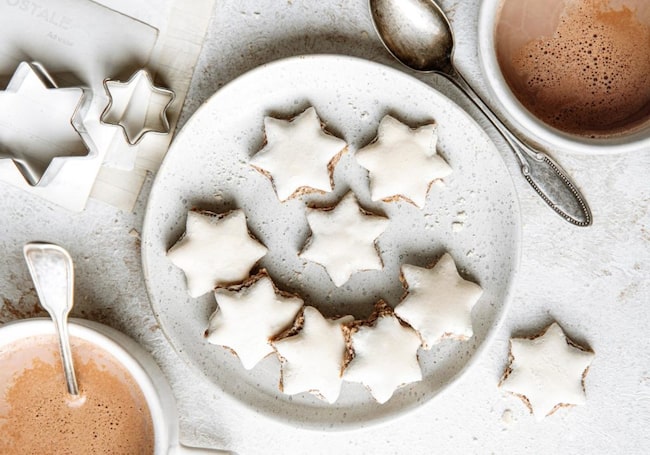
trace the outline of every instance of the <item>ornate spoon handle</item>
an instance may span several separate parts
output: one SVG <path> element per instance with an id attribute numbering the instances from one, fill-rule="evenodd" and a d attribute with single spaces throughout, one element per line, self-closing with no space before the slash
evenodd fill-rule
<path id="1" fill-rule="evenodd" d="M 547 205 L 568 222 L 581 227 L 589 226 L 592 222 L 592 217 L 590 209 L 584 197 L 561 166 L 544 152 L 536 150 L 515 136 L 502 122 L 458 72 L 454 70 L 447 73 L 437 72 L 455 84 L 479 109 L 500 133 L 508 143 L 520 163 L 522 175 Z"/>

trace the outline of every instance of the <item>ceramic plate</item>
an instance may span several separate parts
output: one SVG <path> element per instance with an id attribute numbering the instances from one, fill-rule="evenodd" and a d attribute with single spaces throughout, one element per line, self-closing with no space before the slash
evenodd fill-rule
<path id="1" fill-rule="evenodd" d="M 298 426 L 318 428 L 342 428 L 365 425 L 399 415 L 432 399 L 472 363 L 503 315 L 517 265 L 520 248 L 520 211 L 512 181 L 498 151 L 478 125 L 463 111 L 438 91 L 396 70 L 372 62 L 341 56 L 310 56 L 282 60 L 251 71 L 222 88 L 195 113 L 175 139 L 151 190 L 143 232 L 143 267 L 152 305 L 161 327 L 179 354 L 229 395 L 259 412 Z M 192 207 L 220 212 L 236 208 L 245 210 L 251 232 L 270 249 L 260 264 L 268 270 L 279 288 L 296 293 L 327 316 L 350 314 L 365 319 L 379 297 L 396 306 L 404 291 L 399 279 L 400 263 L 427 266 L 449 250 L 463 275 L 481 284 L 485 292 L 472 313 L 474 336 L 469 342 L 445 341 L 430 350 L 418 353 L 424 380 L 399 389 L 387 403 L 379 406 L 361 384 L 344 383 L 338 403 L 331 405 L 309 394 L 288 396 L 278 391 L 280 364 L 275 356 L 268 357 L 248 372 L 228 350 L 207 343 L 203 336 L 209 317 L 217 306 L 211 293 L 195 300 L 188 296 L 183 273 L 170 263 L 165 254 L 184 232 L 187 212 Z M 268 179 L 250 167 L 247 160 L 264 144 L 263 117 L 268 116 L 287 118 L 296 115 L 313 105 L 330 132 L 346 140 L 350 148 L 337 165 L 334 173 L 335 191 L 326 195 L 310 195 L 280 204 Z M 406 203 L 371 203 L 366 172 L 354 161 L 354 152 L 374 139 L 380 119 L 388 113 L 413 127 L 434 121 L 438 123 L 439 137 L 438 150 L 455 171 L 443 184 L 433 184 L 423 210 Z M 300 260 L 297 255 L 310 233 L 305 217 L 305 205 L 332 205 L 352 189 L 365 209 L 390 217 L 390 226 L 378 241 L 385 269 L 358 273 L 339 289 L 334 286 L 321 266 Z"/>

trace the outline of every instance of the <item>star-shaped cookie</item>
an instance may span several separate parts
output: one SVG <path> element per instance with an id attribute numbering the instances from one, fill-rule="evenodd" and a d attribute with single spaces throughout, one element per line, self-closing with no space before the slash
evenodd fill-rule
<path id="1" fill-rule="evenodd" d="M 280 201 L 284 201 L 304 191 L 315 191 L 330 192 L 332 188 L 332 173 L 338 157 L 346 148 L 346 142 L 325 132 L 315 109 L 311 107 L 290 121 L 265 116 L 264 122 L 266 138 L 265 146 L 251 158 L 250 164 L 271 179 Z"/>
<path id="2" fill-rule="evenodd" d="M 540 335 L 532 339 L 522 338 L 512 338 L 510 345 L 510 361 L 499 387 L 519 396 L 527 405 L 536 418 L 540 420 L 556 411 L 560 407 L 568 405 L 576 405 L 585 403 L 584 379 L 595 354 L 578 346 L 568 339 L 561 328 L 557 323 L 553 323 Z"/>
<path id="3" fill-rule="evenodd" d="M 170 127 L 167 115 L 167 111 L 174 99 L 174 91 L 155 86 L 149 73 L 142 69 L 135 72 L 127 82 L 116 81 L 108 79 L 104 81 L 104 87 L 110 101 L 101 116 L 101 121 L 107 124 L 119 126 L 123 131 L 125 138 L 130 145 L 136 145 L 148 132 L 169 133 Z"/>
<path id="4" fill-rule="evenodd" d="M 445 253 L 433 268 L 428 269 L 406 264 L 401 267 L 402 277 L 407 286 L 407 294 L 395 309 L 395 314 L 414 328 L 422 339 L 423 348 L 429 349 L 443 338 L 469 339 L 473 334 L 471 315 L 472 309 L 481 296 L 483 291 L 479 285 L 464 279 L 458 273 L 454 260 L 449 253 Z"/>
<path id="5" fill-rule="evenodd" d="M 331 403 L 335 402 L 339 395 L 342 383 L 341 372 L 346 350 L 346 344 L 343 332 L 342 325 L 353 321 L 354 317 L 350 316 L 332 320 L 326 319 L 315 307 L 307 306 L 302 309 L 302 323 L 297 334 L 282 338 L 272 342 L 281 359 L 281 390 L 285 393 L 291 395 L 303 392 L 310 392 Z"/>
<path id="6" fill-rule="evenodd" d="M 307 209 L 307 220 L 312 232 L 311 237 L 299 255 L 300 257 L 323 265 L 336 286 L 342 286 L 354 273 L 364 270 L 378 270 L 382 268 L 383 264 L 376 247 L 375 240 L 388 227 L 389 219 L 367 213 L 359 206 L 353 193 L 349 192 L 333 209 Z"/>
<path id="7" fill-rule="evenodd" d="M 61 158 L 86 155 L 88 152 L 87 135 L 82 136 L 79 131 L 85 131 L 80 109 L 87 99 L 82 89 L 77 87 L 59 88 L 44 67 L 37 63 L 20 62 L 5 90 L 0 92 L 0 158 L 8 158 L 12 160 L 27 182 L 33 186 L 38 185 L 53 161 Z"/>
<path id="8" fill-rule="evenodd" d="M 240 209 L 223 214 L 192 210 L 188 212 L 185 235 L 166 253 L 171 262 L 183 270 L 185 274 L 190 297 L 198 297 L 212 290 L 218 286 L 225 286 L 240 283 L 246 279 L 255 263 L 266 254 L 267 248 L 251 236 L 248 229 L 244 212 Z"/>
<path id="9" fill-rule="evenodd" d="M 404 385 L 421 380 L 422 375 L 417 356 L 417 352 L 421 342 L 415 331 L 411 328 L 401 323 L 394 315 L 391 308 L 381 301 L 375 305 L 375 311 L 367 323 L 363 323 L 351 328 L 349 336 L 353 352 L 353 356 L 345 368 L 343 375 L 344 380 L 362 383 L 367 387 L 377 402 L 384 403 L 391 398 L 395 390 Z"/>
<path id="10" fill-rule="evenodd" d="M 452 172 L 451 167 L 437 154 L 437 124 L 430 124 L 412 129 L 387 114 L 380 122 L 376 139 L 371 143 L 356 152 L 355 158 L 360 165 L 369 171 L 371 197 L 373 201 L 382 200 L 389 201 L 401 198 L 421 208 L 425 205 L 426 196 L 433 181 L 444 178 Z"/>
<path id="11" fill-rule="evenodd" d="M 260 360 L 275 351 L 269 342 L 272 338 L 290 327 L 304 302 L 298 297 L 281 292 L 276 289 L 270 277 L 263 271 L 242 285 L 226 288 L 215 289 L 215 297 L 219 308 L 211 315 L 205 335 L 209 343 L 226 347 L 235 352 L 245 369 L 252 369 Z"/>

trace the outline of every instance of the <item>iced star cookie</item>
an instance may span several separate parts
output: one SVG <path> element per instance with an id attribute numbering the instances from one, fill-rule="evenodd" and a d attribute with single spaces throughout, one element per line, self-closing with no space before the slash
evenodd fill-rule
<path id="1" fill-rule="evenodd" d="M 375 310 L 367 321 L 360 321 L 347 328 L 349 341 L 351 347 L 343 374 L 343 379 L 347 381 L 359 382 L 365 385 L 377 402 L 384 403 L 391 398 L 395 390 L 404 385 L 421 380 L 422 375 L 418 360 L 417 352 L 421 342 L 416 332 L 411 328 L 400 322 L 395 316 L 391 308 L 383 301 L 379 301 L 375 306 Z"/>
<path id="2" fill-rule="evenodd" d="M 425 204 L 427 194 L 432 183 L 449 175 L 453 170 L 437 152 L 437 124 L 430 124 L 412 129 L 387 114 L 379 124 L 377 136 L 374 141 L 356 152 L 355 157 L 358 163 L 369 171 L 371 197 L 373 201 L 383 200 L 388 201 L 403 199 L 422 209 Z"/>
<path id="3" fill-rule="evenodd" d="M 543 333 L 532 339 L 522 338 L 512 338 L 510 345 L 510 361 L 499 386 L 505 390 L 519 396 L 539 421 L 564 406 L 581 404 L 585 403 L 584 379 L 595 354 L 579 346 L 568 339 L 561 328 L 557 323 L 553 323 Z"/>
<path id="4" fill-rule="evenodd" d="M 353 316 L 347 316 L 337 319 L 326 319 L 315 307 L 305 306 L 301 315 L 297 318 L 295 327 L 290 332 L 295 332 L 271 342 L 279 356 L 281 363 L 281 372 L 280 389 L 285 393 L 291 395 L 303 392 L 309 392 L 333 404 L 338 398 L 342 383 L 341 372 L 346 350 L 346 345 L 342 325 L 353 321 Z"/>
<path id="5" fill-rule="evenodd" d="M 443 338 L 469 339 L 473 334 L 471 315 L 472 309 L 481 296 L 483 291 L 479 285 L 464 279 L 459 275 L 453 258 L 449 253 L 445 253 L 435 266 L 429 269 L 407 264 L 401 266 L 402 280 L 407 288 L 407 293 L 400 303 L 395 307 L 395 314 L 414 328 L 422 339 L 422 344 L 425 349 L 429 349 Z"/>
<path id="6" fill-rule="evenodd" d="M 248 277 L 252 267 L 267 253 L 267 248 L 259 242 L 249 233 L 244 212 L 238 209 L 223 214 L 194 210 L 188 212 L 185 233 L 181 238 L 167 253 L 168 258 L 185 273 L 189 295 L 196 298 L 212 290 L 216 287 L 240 283 Z"/>
<path id="7" fill-rule="evenodd" d="M 264 122 L 266 138 L 265 146 L 251 158 L 250 164 L 271 180 L 280 202 L 302 193 L 314 191 L 327 192 L 332 191 L 332 174 L 339 157 L 346 149 L 347 145 L 344 140 L 337 138 L 326 132 L 314 108 L 310 107 L 296 117 L 288 121 L 265 116 Z"/>
<path id="8" fill-rule="evenodd" d="M 312 234 L 303 249 L 299 254 L 300 257 L 323 265 L 334 283 L 338 287 L 342 286 L 354 273 L 365 270 L 381 270 L 383 264 L 376 247 L 375 242 L 381 233 L 388 227 L 389 219 L 371 214 L 363 210 L 358 204 L 354 195 L 351 191 L 334 208 L 324 209 L 308 209 L 306 215 Z"/>
<path id="9" fill-rule="evenodd" d="M 260 360 L 275 351 L 270 343 L 271 339 L 289 328 L 303 305 L 303 301 L 298 297 L 278 290 L 266 272 L 262 271 L 243 284 L 227 288 L 217 288 L 214 293 L 218 306 L 217 310 L 211 315 L 205 335 L 209 343 L 227 347 L 238 356 L 245 369 L 252 369 Z"/>

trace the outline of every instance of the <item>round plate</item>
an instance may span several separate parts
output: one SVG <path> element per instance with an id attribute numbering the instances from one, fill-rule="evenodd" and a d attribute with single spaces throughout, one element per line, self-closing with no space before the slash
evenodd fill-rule
<path id="1" fill-rule="evenodd" d="M 466 113 L 434 89 L 398 71 L 369 61 L 339 56 L 307 56 L 278 61 L 253 70 L 222 88 L 193 115 L 173 142 L 151 190 L 143 232 L 143 269 L 154 312 L 165 334 L 181 356 L 232 397 L 262 413 L 294 425 L 318 428 L 341 428 L 361 426 L 401 414 L 430 400 L 470 365 L 503 316 L 520 253 L 520 212 L 511 178 L 497 150 L 487 136 Z M 424 380 L 399 389 L 387 403 L 378 405 L 362 385 L 344 382 L 340 398 L 333 406 L 308 393 L 288 396 L 279 391 L 280 364 L 276 356 L 269 356 L 248 372 L 228 349 L 208 344 L 203 337 L 210 315 L 217 307 L 212 293 L 194 300 L 188 296 L 183 273 L 166 258 L 166 252 L 184 233 L 187 211 L 193 208 L 222 212 L 239 207 L 245 211 L 251 233 L 270 249 L 259 265 L 266 268 L 280 289 L 296 293 L 327 316 L 350 314 L 364 319 L 380 297 L 395 307 L 404 292 L 399 276 L 400 263 L 429 266 L 446 251 L 451 253 L 463 275 L 483 286 L 484 294 L 472 312 L 474 335 L 468 342 L 446 340 L 429 351 L 418 351 Z M 291 118 L 313 105 L 329 132 L 348 141 L 348 151 L 335 167 L 333 193 L 309 195 L 280 204 L 268 178 L 251 168 L 247 160 L 264 145 L 264 116 Z M 444 182 L 432 185 L 423 210 L 407 203 L 370 202 L 367 172 L 354 161 L 354 152 L 374 139 L 380 119 L 388 113 L 412 127 L 435 121 L 438 125 L 438 151 L 455 170 Z M 390 226 L 377 241 L 385 269 L 357 273 L 343 286 L 336 289 L 321 266 L 301 260 L 297 255 L 310 234 L 305 217 L 305 206 L 332 206 L 352 189 L 365 209 L 390 217 Z"/>

